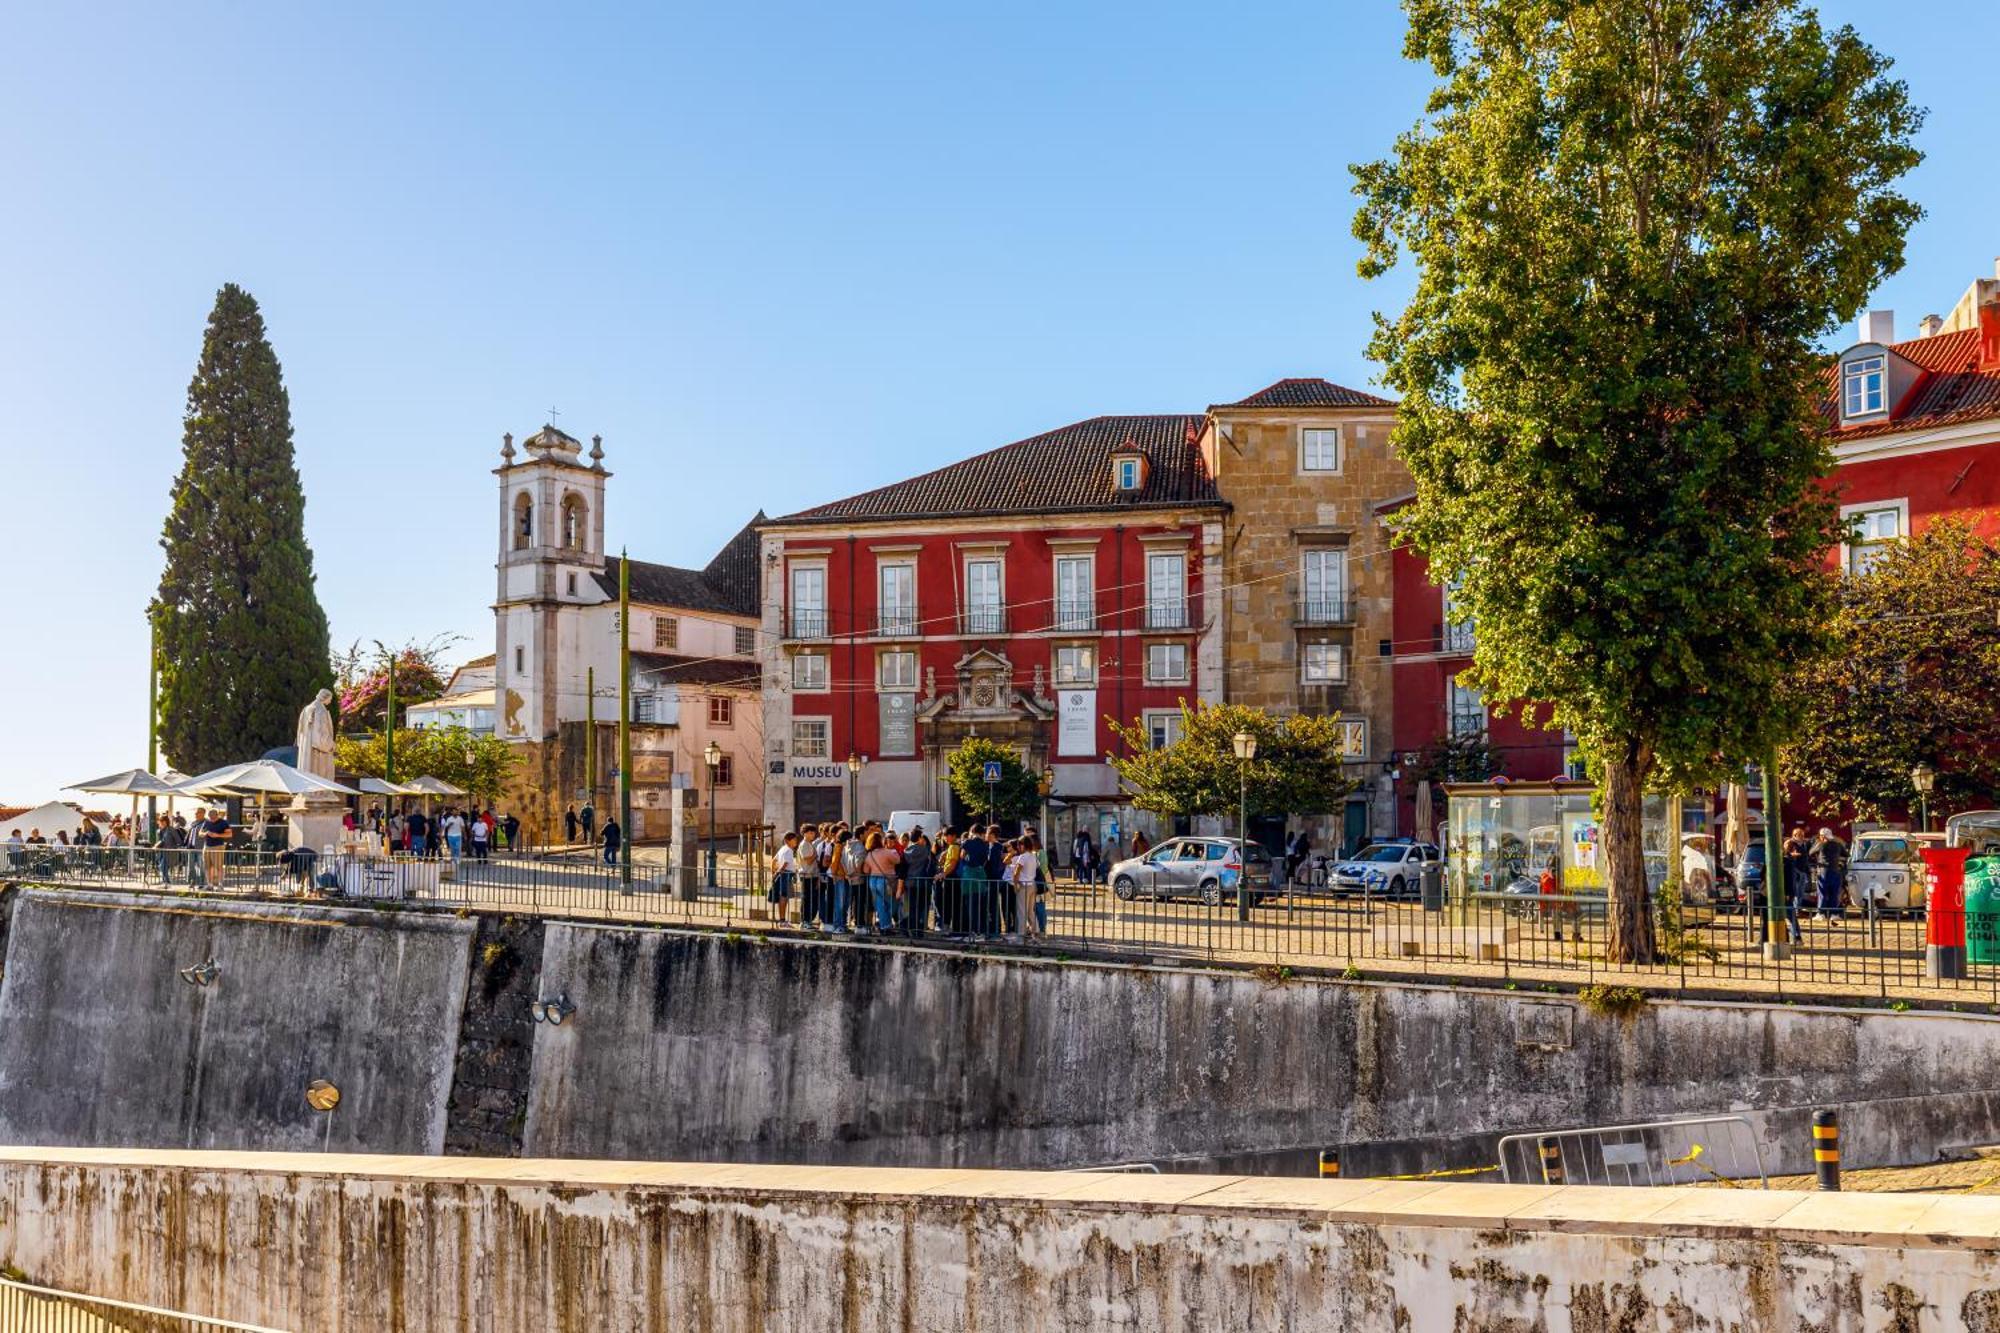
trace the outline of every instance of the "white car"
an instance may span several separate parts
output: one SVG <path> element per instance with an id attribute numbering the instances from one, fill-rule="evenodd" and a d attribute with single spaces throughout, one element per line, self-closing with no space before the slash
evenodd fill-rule
<path id="1" fill-rule="evenodd" d="M 1924 845 L 1939 846 L 1939 834 L 1918 834 L 1884 828 L 1857 834 L 1849 857 L 1847 883 L 1853 902 L 1864 910 L 1872 899 L 1878 912 L 1911 912 L 1924 907 L 1926 882 L 1920 851 Z"/>
<path id="2" fill-rule="evenodd" d="M 1331 866 L 1327 885 L 1334 894 L 1371 892 L 1393 898 L 1418 896 L 1423 866 L 1440 860 L 1440 851 L 1434 844 L 1413 842 L 1382 842 L 1367 845 L 1353 857 L 1342 859 Z"/>

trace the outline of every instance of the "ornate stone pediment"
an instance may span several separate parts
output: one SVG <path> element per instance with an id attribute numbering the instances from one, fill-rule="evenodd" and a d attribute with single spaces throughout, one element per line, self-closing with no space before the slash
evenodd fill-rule
<path id="1" fill-rule="evenodd" d="M 925 698 L 917 714 L 922 720 L 934 720 L 949 715 L 954 721 L 1002 723 L 1023 718 L 1045 720 L 1054 714 L 1055 702 L 1042 696 L 1041 669 L 1036 670 L 1033 687 L 1025 693 L 1014 685 L 1015 669 L 1007 655 L 990 649 L 979 649 L 954 663 L 955 686 L 939 694 L 934 677 L 927 672 Z"/>

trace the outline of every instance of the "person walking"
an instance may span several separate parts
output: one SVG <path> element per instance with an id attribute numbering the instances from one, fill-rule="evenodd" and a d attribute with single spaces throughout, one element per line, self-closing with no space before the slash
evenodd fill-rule
<path id="1" fill-rule="evenodd" d="M 503 818 L 501 822 L 508 855 L 518 857 L 522 850 L 519 842 L 521 823 L 516 814 L 510 811 Z"/>
<path id="2" fill-rule="evenodd" d="M 789 908 L 798 871 L 801 834 L 788 830 L 773 859 L 773 877 L 766 899 L 771 905 L 774 921 L 779 924 L 788 924 Z"/>
<path id="3" fill-rule="evenodd" d="M 449 808 L 442 822 L 444 837 L 450 859 L 455 866 L 461 861 L 464 849 L 465 833 L 465 820 L 454 806 Z"/>
<path id="4" fill-rule="evenodd" d="M 606 820 L 602 832 L 603 860 L 606 865 L 618 865 L 622 833 L 614 816 Z M 475 822 L 474 846 L 476 855 L 480 844 L 477 832 L 478 826 Z"/>
<path id="5" fill-rule="evenodd" d="M 1096 878 L 1095 866 L 1096 848 L 1093 839 L 1086 828 L 1079 827 L 1073 840 L 1072 851 L 1072 880 L 1081 885 L 1094 885 Z"/>
<path id="6" fill-rule="evenodd" d="M 474 859 L 482 862 L 488 859 L 493 829 L 493 822 L 490 812 L 481 812 L 475 815 L 469 831 Z M 615 821 L 607 821 L 607 833 L 614 825 Z"/>
<path id="7" fill-rule="evenodd" d="M 1821 827 L 1812 848 L 1811 859 L 1817 878 L 1817 902 L 1819 919 L 1844 924 L 1843 906 L 1848 850 L 1844 842 L 1833 835 L 1831 828 Z"/>
<path id="8" fill-rule="evenodd" d="M 575 806 L 571 804 L 566 808 L 563 816 L 565 832 L 565 843 L 573 845 L 578 841 L 580 822 Z"/>
<path id="9" fill-rule="evenodd" d="M 579 821 L 582 839 L 587 843 L 594 840 L 597 816 L 593 803 L 586 801 L 579 815 Z"/>
<path id="10" fill-rule="evenodd" d="M 1794 828 L 1783 845 L 1782 853 L 1788 939 L 1794 944 L 1802 943 L 1799 915 L 1801 906 L 1810 883 L 1812 848 L 1802 825 Z"/>

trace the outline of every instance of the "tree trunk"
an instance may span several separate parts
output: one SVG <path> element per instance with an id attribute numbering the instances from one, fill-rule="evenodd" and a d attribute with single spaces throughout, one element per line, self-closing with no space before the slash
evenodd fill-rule
<path id="1" fill-rule="evenodd" d="M 1607 960 L 1612 962 L 1650 964 L 1656 960 L 1655 936 L 1646 883 L 1642 819 L 1643 785 L 1651 762 L 1646 748 L 1635 740 L 1624 743 L 1604 764 L 1604 792 L 1602 846 L 1608 882 Z"/>

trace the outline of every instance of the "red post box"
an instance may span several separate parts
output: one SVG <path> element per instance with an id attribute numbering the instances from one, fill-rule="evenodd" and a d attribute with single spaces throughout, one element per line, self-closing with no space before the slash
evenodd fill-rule
<path id="1" fill-rule="evenodd" d="M 1965 865 L 1972 849 L 1964 847 L 1926 847 L 1920 850 L 1927 871 L 1928 886 L 1926 904 L 1926 977 L 1933 979 L 1963 978 L 1967 974 L 1966 928 L 1964 898 Z"/>

